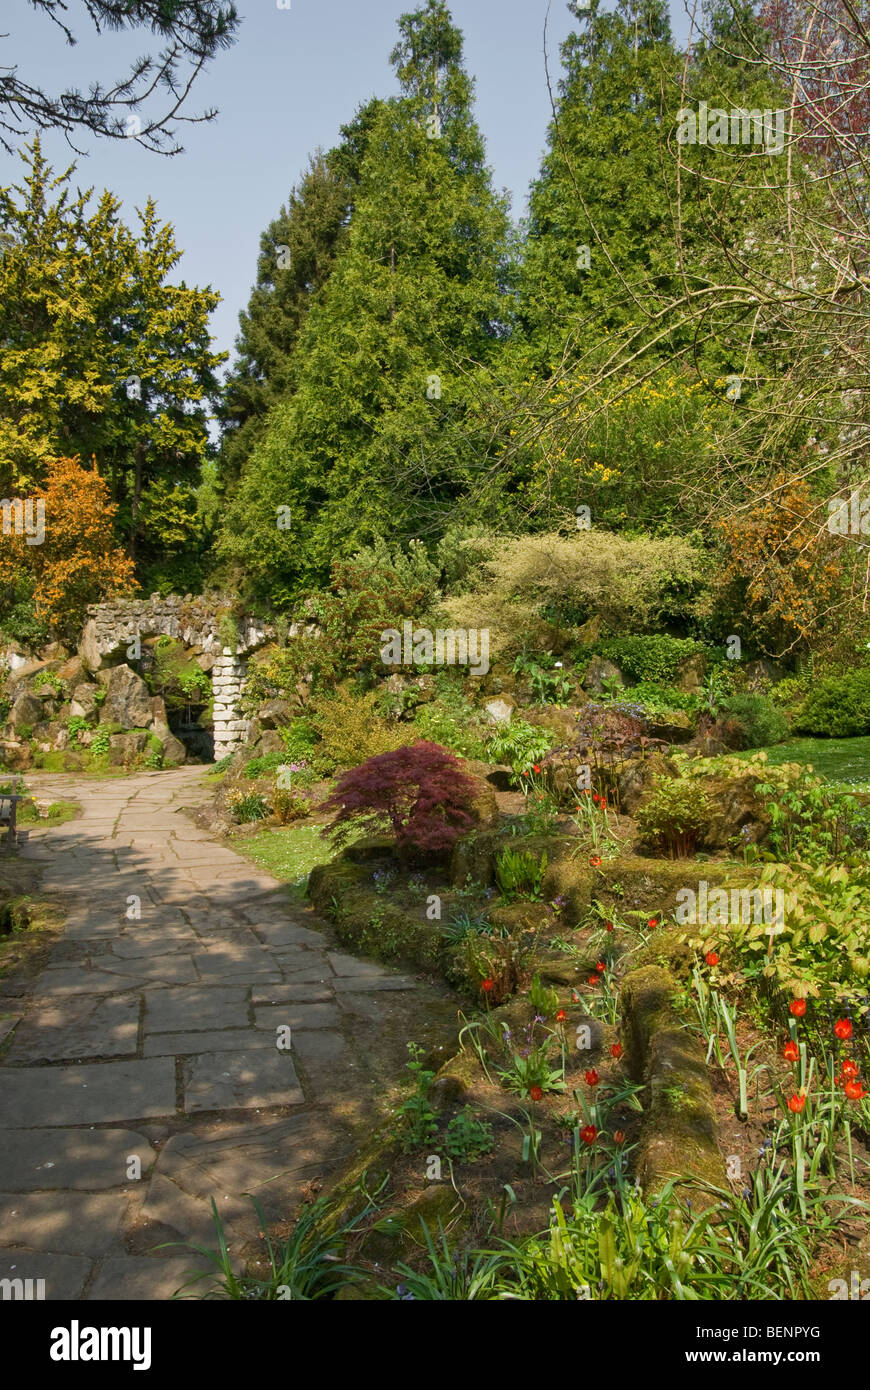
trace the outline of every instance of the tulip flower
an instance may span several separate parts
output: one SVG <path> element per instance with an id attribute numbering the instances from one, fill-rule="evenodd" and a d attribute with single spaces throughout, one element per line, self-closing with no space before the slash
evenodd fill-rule
<path id="1" fill-rule="evenodd" d="M 797 1043 L 793 1041 L 788 1041 L 783 1048 L 783 1057 L 790 1062 L 794 1062 L 798 1060 L 799 1054 L 799 1048 Z"/>
<path id="2" fill-rule="evenodd" d="M 797 1018 L 803 1017 L 806 1013 L 806 999 L 796 999 L 790 1002 L 789 1007 L 790 1013 Z"/>
<path id="3" fill-rule="evenodd" d="M 796 1114 L 800 1113 L 804 1110 L 806 1102 L 806 1096 L 801 1094 L 793 1094 L 788 1101 L 788 1106 L 791 1111 Z"/>
<path id="4" fill-rule="evenodd" d="M 851 1021 L 847 1019 L 839 1019 L 835 1022 L 834 1029 L 836 1037 L 841 1040 L 847 1040 L 852 1037 L 853 1029 Z"/>

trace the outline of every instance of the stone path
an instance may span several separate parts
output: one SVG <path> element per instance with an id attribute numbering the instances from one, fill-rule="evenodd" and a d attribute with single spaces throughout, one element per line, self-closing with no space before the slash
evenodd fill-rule
<path id="1" fill-rule="evenodd" d="M 271 877 L 200 830 L 183 810 L 212 795 L 201 768 L 99 782 L 31 774 L 27 783 L 42 797 L 79 800 L 84 816 L 54 831 L 35 832 L 19 853 L 43 865 L 42 890 L 67 905 L 66 930 L 27 999 L 0 998 L 0 1038 L 11 1030 L 0 1064 L 0 1278 L 46 1279 L 46 1299 L 165 1299 L 206 1261 L 184 1250 L 154 1248 L 167 1241 L 216 1245 L 209 1198 L 215 1197 L 235 1256 L 250 1253 L 259 1225 L 247 1194 L 256 1195 L 270 1221 L 291 1215 L 300 1196 L 352 1151 L 354 1134 L 372 1123 L 377 1095 L 401 1073 L 407 1039 L 445 1038 L 456 1008 L 446 994 L 341 951 L 300 919 L 310 916 Z M 290 1050 L 277 1045 L 290 1028 Z"/>

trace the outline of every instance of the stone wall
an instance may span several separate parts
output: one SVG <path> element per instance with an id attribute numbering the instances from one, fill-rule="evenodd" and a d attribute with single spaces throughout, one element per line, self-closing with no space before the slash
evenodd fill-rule
<path id="1" fill-rule="evenodd" d="M 214 694 L 213 720 L 214 724 L 214 755 L 216 762 L 235 751 L 246 742 L 249 721 L 239 716 L 237 709 L 245 679 L 247 663 L 227 646 L 216 659 L 212 671 L 212 683 Z"/>

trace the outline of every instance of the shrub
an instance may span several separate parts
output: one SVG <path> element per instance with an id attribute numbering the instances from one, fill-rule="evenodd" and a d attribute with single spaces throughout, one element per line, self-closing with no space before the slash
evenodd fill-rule
<path id="1" fill-rule="evenodd" d="M 633 680 L 666 683 L 672 683 L 678 674 L 681 663 L 690 657 L 703 653 L 705 649 L 701 644 L 689 639 L 679 639 L 663 634 L 649 636 L 637 635 L 620 637 L 600 644 L 598 648 L 600 655 L 617 664 L 625 674 Z"/>
<path id="2" fill-rule="evenodd" d="M 759 748 L 784 741 L 789 736 L 789 726 L 785 715 L 765 695 L 745 693 L 732 696 L 720 704 L 720 711 L 725 721 L 726 729 L 731 735 L 729 745 L 745 749 Z"/>
<path id="3" fill-rule="evenodd" d="M 278 752 L 256 757 L 245 763 L 242 772 L 243 776 L 252 780 L 276 770 L 286 763 L 286 755 Z"/>
<path id="4" fill-rule="evenodd" d="M 534 726 L 522 719 L 513 719 L 509 725 L 496 727 L 486 738 L 486 757 L 493 762 L 509 764 L 516 778 L 527 772 L 553 748 L 556 736 L 547 729 Z"/>
<path id="5" fill-rule="evenodd" d="M 418 736 L 410 726 L 392 725 L 377 715 L 375 708 L 377 697 L 374 692 L 359 693 L 343 687 L 334 698 L 321 700 L 309 720 L 320 737 L 314 756 L 318 769 L 326 773 L 342 768 L 353 767 L 372 757 L 392 751 L 416 741 Z"/>
<path id="6" fill-rule="evenodd" d="M 436 744 L 421 742 L 368 758 L 363 764 L 342 775 L 322 809 L 334 818 L 323 834 L 333 836 L 336 844 L 344 844 L 356 830 L 374 834 L 390 831 L 395 837 L 397 850 L 402 854 L 432 855 L 449 850 L 474 824 L 473 806 L 478 793 L 477 785 L 455 756 Z"/>
<path id="7" fill-rule="evenodd" d="M 494 1143 L 493 1128 L 485 1121 L 477 1119 L 470 1105 L 466 1105 L 449 1123 L 445 1132 L 444 1147 L 449 1157 L 456 1161 L 472 1162 L 492 1151 Z"/>
<path id="8" fill-rule="evenodd" d="M 870 669 L 864 668 L 839 677 L 830 677 L 820 682 L 808 695 L 795 720 L 797 732 L 836 737 L 845 737 L 870 733 Z"/>
<path id="9" fill-rule="evenodd" d="M 414 725 L 421 737 L 426 741 L 435 742 L 466 758 L 483 758 L 486 753 L 486 746 L 481 737 L 465 724 L 459 722 L 454 714 L 439 702 L 419 706 L 414 716 Z"/>
<path id="10" fill-rule="evenodd" d="M 652 792 L 639 809 L 637 815 L 638 825 L 645 839 L 674 858 L 692 855 L 701 830 L 711 811 L 709 795 L 699 781 L 665 777 L 657 781 Z"/>
<path id="11" fill-rule="evenodd" d="M 494 540 L 481 577 L 469 594 L 452 598 L 443 606 L 452 626 L 489 628 L 492 653 L 503 656 L 509 652 L 546 649 L 564 628 L 598 616 L 609 629 L 626 632 L 642 630 L 659 621 L 679 592 L 701 583 L 700 557 L 684 538 L 631 537 L 594 529 L 567 538 L 555 533 Z"/>
<path id="12" fill-rule="evenodd" d="M 227 805 L 237 823 L 249 823 L 258 821 L 268 817 L 270 809 L 264 796 L 257 792 L 245 793 L 237 789 L 229 793 L 227 799 Z"/>
<path id="13" fill-rule="evenodd" d="M 89 745 L 91 753 L 95 756 L 104 756 L 109 753 L 111 732 L 109 728 L 96 730 Z"/>
<path id="14" fill-rule="evenodd" d="M 272 807 L 275 817 L 279 824 L 286 825 L 296 820 L 306 818 L 311 810 L 311 804 L 307 798 L 289 790 L 277 789 L 272 796 Z"/>
<path id="15" fill-rule="evenodd" d="M 506 849 L 499 854 L 496 864 L 495 875 L 497 885 L 503 897 L 511 901 L 522 894 L 538 899 L 541 895 L 543 878 L 548 863 L 546 853 L 542 853 L 539 860 L 531 852 Z"/>

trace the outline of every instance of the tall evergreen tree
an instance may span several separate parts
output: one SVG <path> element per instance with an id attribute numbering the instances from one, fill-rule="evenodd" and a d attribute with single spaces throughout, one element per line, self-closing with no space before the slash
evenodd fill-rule
<path id="1" fill-rule="evenodd" d="M 502 337 L 506 312 L 503 277 L 508 231 L 506 209 L 493 193 L 481 136 L 472 116 L 472 83 L 462 65 L 462 38 L 442 0 L 432 0 L 400 21 L 400 41 L 393 55 L 403 95 L 382 105 L 369 132 L 349 234 L 328 283 L 306 319 L 298 344 L 298 386 L 291 400 L 274 411 L 227 516 L 220 547 L 262 588 L 287 594 L 326 573 L 331 559 L 386 531 L 393 542 L 442 529 L 460 498 L 485 467 L 484 444 L 477 436 L 477 402 L 486 387 L 480 376 Z M 278 530 L 275 513 L 282 507 L 291 510 L 291 530 Z"/>
<path id="2" fill-rule="evenodd" d="M 227 378 L 219 412 L 223 428 L 220 473 L 224 484 L 232 486 L 261 433 L 270 408 L 291 394 L 295 384 L 295 352 L 299 335 L 312 304 L 327 281 L 347 236 L 366 139 L 380 103 L 373 101 L 362 107 L 352 123 L 342 128 L 340 144 L 326 153 L 318 150 L 286 203 L 261 236 L 256 282 L 247 309 L 240 314 L 240 331 L 236 342 L 237 360 Z"/>

